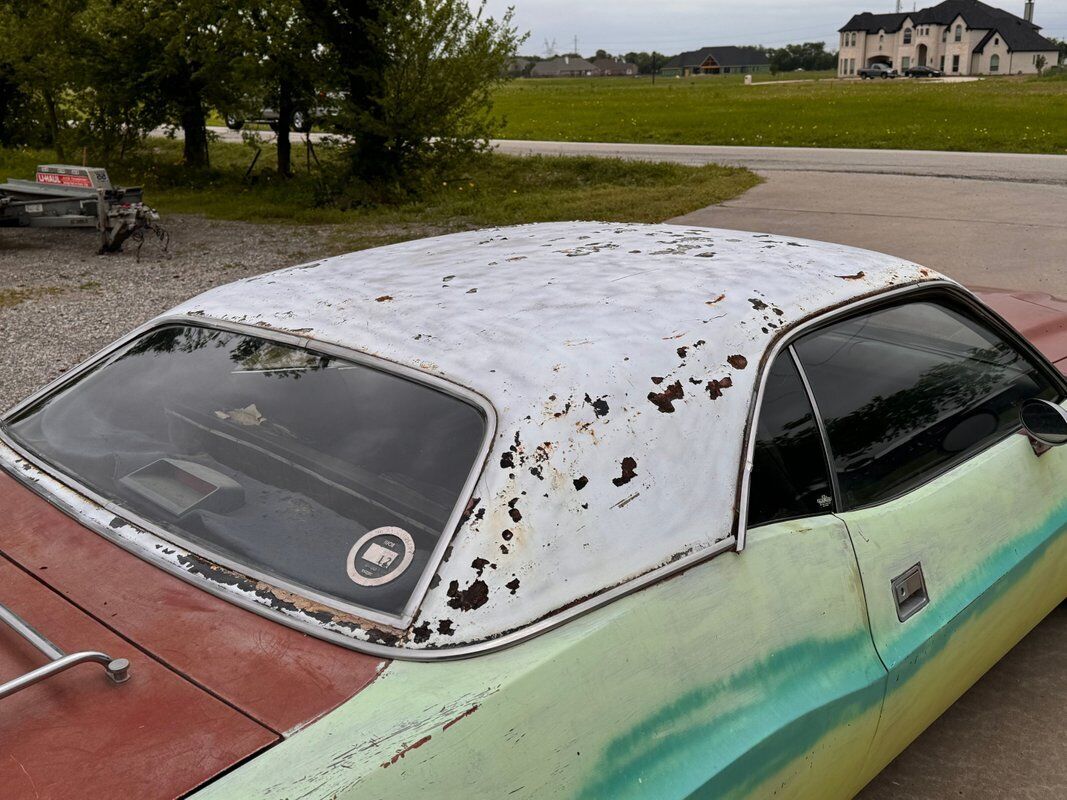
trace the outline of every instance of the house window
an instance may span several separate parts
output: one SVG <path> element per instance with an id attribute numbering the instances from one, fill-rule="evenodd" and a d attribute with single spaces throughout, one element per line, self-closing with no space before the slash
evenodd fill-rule
<path id="1" fill-rule="evenodd" d="M 910 68 L 910 64 L 911 60 L 909 56 L 903 56 L 901 62 L 902 70 L 906 70 Z"/>
<path id="2" fill-rule="evenodd" d="M 944 54 L 943 53 L 940 57 L 940 71 L 944 73 L 945 67 L 946 58 Z"/>
<path id="3" fill-rule="evenodd" d="M 989 70 L 991 73 L 995 73 L 999 72 L 1000 62 L 1000 56 L 996 54 L 991 56 L 989 66 Z"/>
<path id="4" fill-rule="evenodd" d="M 852 46 L 856 46 L 857 42 L 857 33 L 853 32 L 851 36 L 851 44 Z"/>
<path id="5" fill-rule="evenodd" d="M 999 37 L 995 37 L 994 42 L 994 44 L 995 46 L 999 46 L 1000 42 L 999 41 Z"/>
<path id="6" fill-rule="evenodd" d="M 963 29 L 962 25 L 957 25 L 955 29 L 955 42 L 962 42 L 962 37 Z"/>
<path id="7" fill-rule="evenodd" d="M 849 74 L 851 75 L 855 74 L 855 68 L 856 60 L 852 57 L 849 64 Z"/>
<path id="8" fill-rule="evenodd" d="M 959 73 L 960 60 L 960 56 L 954 54 L 952 64 L 952 73 Z"/>
<path id="9" fill-rule="evenodd" d="M 912 43 L 912 28 L 904 28 L 904 34 L 903 43 L 906 45 Z"/>
<path id="10" fill-rule="evenodd" d="M 948 39 L 948 28 L 945 28 L 942 33 L 942 43 L 946 43 Z"/>

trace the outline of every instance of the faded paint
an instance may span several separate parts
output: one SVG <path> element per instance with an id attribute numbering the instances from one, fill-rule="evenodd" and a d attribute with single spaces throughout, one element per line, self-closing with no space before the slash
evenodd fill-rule
<path id="1" fill-rule="evenodd" d="M 696 558 L 733 534 L 744 428 L 758 377 L 760 360 L 775 338 L 812 314 L 871 293 L 942 277 L 914 263 L 851 248 L 766 235 L 678 227 L 571 223 L 528 226 L 455 235 L 365 251 L 253 278 L 208 292 L 178 308 L 179 313 L 267 327 L 363 351 L 468 387 L 487 397 L 498 413 L 498 438 L 474 492 L 481 503 L 459 530 L 421 609 L 418 642 L 410 630 L 406 648 L 442 648 L 492 639 L 558 613 L 563 608 L 676 561 L 682 553 Z M 684 442 L 700 438 L 709 443 L 678 458 Z M 491 564 L 480 576 L 470 565 L 480 558 Z M 444 634 L 436 624 L 445 618 L 454 623 Z M 670 392 L 663 404 L 652 398 Z"/>

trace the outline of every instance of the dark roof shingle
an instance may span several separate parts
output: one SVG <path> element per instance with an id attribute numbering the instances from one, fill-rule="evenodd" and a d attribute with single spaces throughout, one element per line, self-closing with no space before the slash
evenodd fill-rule
<path id="1" fill-rule="evenodd" d="M 769 60 L 765 52 L 757 47 L 717 46 L 711 46 L 692 51 L 684 52 L 670 59 L 663 68 L 667 69 L 699 66 L 711 55 L 721 67 L 750 66 L 760 66 L 769 64 Z"/>

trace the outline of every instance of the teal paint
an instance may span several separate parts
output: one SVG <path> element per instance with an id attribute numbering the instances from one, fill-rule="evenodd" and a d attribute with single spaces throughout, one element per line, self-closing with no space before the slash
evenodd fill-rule
<path id="1" fill-rule="evenodd" d="M 869 635 L 865 629 L 847 637 L 803 642 L 776 652 L 728 679 L 683 693 L 677 700 L 652 714 L 609 744 L 592 773 L 597 779 L 582 790 L 580 798 L 673 797 L 712 798 L 744 796 L 816 745 L 826 732 L 848 723 L 882 702 L 886 673 L 873 657 Z M 753 698 L 733 712 L 711 717 L 712 709 L 726 696 Z M 747 751 L 737 752 L 753 731 L 770 731 Z M 828 703 L 821 701 L 825 694 L 813 692 L 813 684 L 831 687 L 836 696 Z"/>

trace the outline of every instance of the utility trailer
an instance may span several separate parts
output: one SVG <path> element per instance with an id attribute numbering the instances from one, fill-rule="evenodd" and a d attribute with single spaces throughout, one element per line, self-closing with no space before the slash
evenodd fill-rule
<path id="1" fill-rule="evenodd" d="M 143 204 L 141 187 L 113 187 L 105 169 L 65 165 L 42 165 L 37 168 L 35 181 L 13 179 L 0 185 L 0 227 L 75 228 L 97 228 L 100 238 L 100 253 L 118 252 L 126 240 L 149 230 L 159 232 L 157 211 Z"/>

